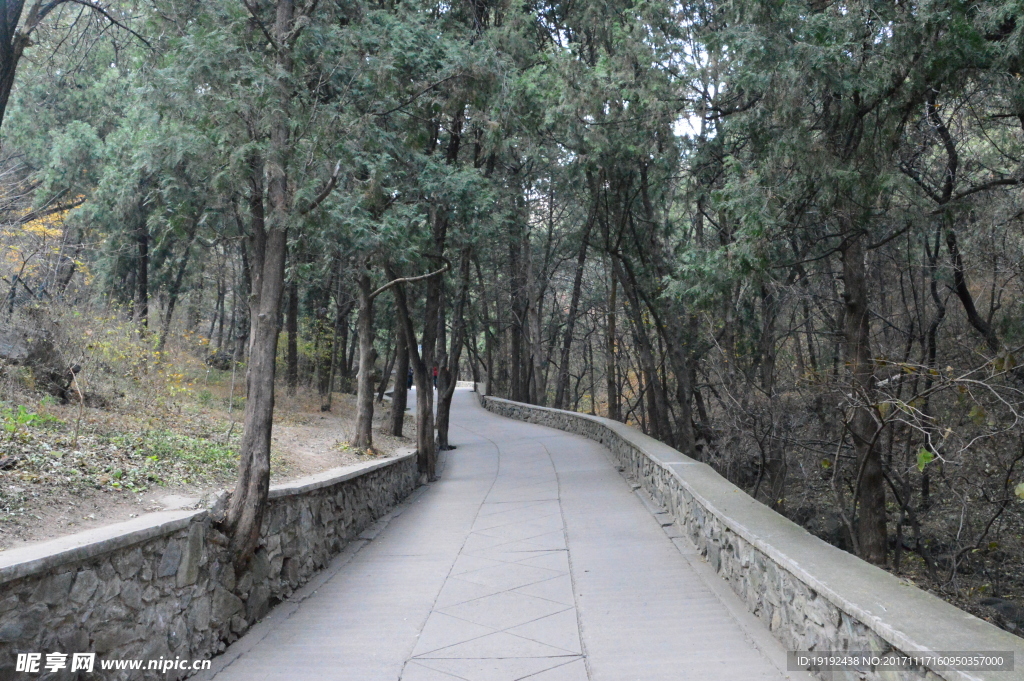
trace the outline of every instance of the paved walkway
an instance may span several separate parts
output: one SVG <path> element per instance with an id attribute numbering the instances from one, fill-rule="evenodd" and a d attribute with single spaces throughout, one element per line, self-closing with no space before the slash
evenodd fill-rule
<path id="1" fill-rule="evenodd" d="M 244 681 L 296 679 L 370 681 L 514 681 L 626 681 L 808 678 L 784 672 L 785 653 L 683 540 L 662 524 L 612 465 L 606 449 L 584 438 L 495 416 L 479 407 L 474 393 L 459 390 L 453 408 L 451 441 L 458 447 L 447 454 L 440 481 L 426 487 L 389 519 L 372 540 L 345 553 L 293 603 L 285 603 L 226 651 L 211 676 L 219 681 Z"/>

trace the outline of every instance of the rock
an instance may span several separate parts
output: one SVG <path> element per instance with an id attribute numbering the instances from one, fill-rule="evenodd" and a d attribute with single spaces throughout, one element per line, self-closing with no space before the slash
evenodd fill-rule
<path id="1" fill-rule="evenodd" d="M 102 598 L 101 600 L 105 602 L 120 595 L 121 591 L 121 579 L 115 575 L 114 577 L 107 582 L 104 588 Z"/>
<path id="2" fill-rule="evenodd" d="M 221 522 L 225 519 L 228 503 L 230 500 L 230 491 L 222 490 L 212 494 L 207 500 L 208 510 L 208 514 L 215 524 Z M 226 537 L 215 530 L 210 534 L 215 542 L 225 546 L 229 543 Z"/>
<path id="3" fill-rule="evenodd" d="M 256 621 L 263 617 L 269 609 L 269 600 L 270 592 L 269 587 L 265 584 L 261 584 L 253 588 L 247 601 L 247 617 L 249 621 Z"/>
<path id="4" fill-rule="evenodd" d="M 142 566 L 143 558 L 141 549 L 137 548 L 128 552 L 116 555 L 113 560 L 113 565 L 121 579 L 126 580 L 130 579 L 138 573 Z"/>
<path id="5" fill-rule="evenodd" d="M 231 623 L 231 631 L 239 635 L 248 629 L 248 623 L 245 619 L 237 615 L 232 618 Z"/>
<path id="6" fill-rule="evenodd" d="M 19 608 L 20 602 L 17 596 L 12 594 L 0 601 L 0 614 Z"/>
<path id="7" fill-rule="evenodd" d="M 125 624 L 124 625 L 110 626 L 98 630 L 94 635 L 91 649 L 100 654 L 104 654 L 113 651 L 122 651 L 128 644 L 143 638 L 142 631 L 138 628 Z"/>
<path id="8" fill-rule="evenodd" d="M 181 561 L 182 553 L 180 542 L 173 541 L 168 543 L 162 555 L 157 572 L 157 577 L 168 577 L 176 574 Z"/>
<path id="9" fill-rule="evenodd" d="M 96 616 L 98 620 L 106 622 L 126 621 L 132 619 L 135 615 L 121 601 L 114 601 L 100 610 Z"/>
<path id="10" fill-rule="evenodd" d="M 232 354 L 225 351 L 222 350 L 209 354 L 204 362 L 211 367 L 219 370 L 226 371 L 231 370 L 233 359 Z"/>
<path id="11" fill-rule="evenodd" d="M 298 562 L 293 558 L 286 558 L 282 565 L 282 577 L 287 580 L 290 585 L 294 588 L 298 585 L 299 577 Z"/>
<path id="12" fill-rule="evenodd" d="M 244 610 L 244 604 L 238 597 L 221 587 L 216 587 L 213 594 L 211 608 L 211 622 L 218 626 L 228 622 L 232 616 Z"/>
<path id="13" fill-rule="evenodd" d="M 11 364 L 20 364 L 25 362 L 31 354 L 31 350 L 27 338 L 17 329 L 10 328 L 0 331 L 0 358 Z"/>
<path id="14" fill-rule="evenodd" d="M 0 328 L 0 359 L 6 363 L 28 367 L 37 387 L 65 401 L 69 398 L 68 389 L 72 380 L 69 368 L 62 360 L 51 333 L 46 329 L 44 320 L 31 320 Z"/>
<path id="15" fill-rule="evenodd" d="M 205 537 L 205 529 L 203 523 L 193 523 L 190 527 L 188 537 L 185 543 L 185 549 L 178 567 L 176 577 L 176 584 L 178 588 L 194 584 L 198 577 L 199 565 L 203 550 Z"/>
<path id="16" fill-rule="evenodd" d="M 236 573 L 234 567 L 231 563 L 226 563 L 221 565 L 220 569 L 219 580 L 222 586 L 229 591 L 234 591 L 237 584 Z"/>
<path id="17" fill-rule="evenodd" d="M 253 584 L 252 572 L 250 571 L 244 574 L 237 584 L 235 591 L 246 598 Z"/>
<path id="18" fill-rule="evenodd" d="M 179 617 L 175 619 L 169 629 L 167 640 L 168 646 L 173 650 L 186 646 L 188 641 L 188 627 L 184 618 Z"/>
<path id="19" fill-rule="evenodd" d="M 91 570 L 84 570 L 78 573 L 70 593 L 70 598 L 74 603 L 84 604 L 90 599 L 101 582 L 95 571 Z"/>
<path id="20" fill-rule="evenodd" d="M 63 602 L 68 596 L 75 578 L 75 574 L 70 572 L 60 574 L 51 576 L 41 581 L 31 596 L 30 600 L 35 603 L 55 604 Z"/>
<path id="21" fill-rule="evenodd" d="M 41 631 L 48 612 L 47 606 L 39 604 L 23 612 L 13 612 L 8 616 L 0 619 L 0 643 L 12 643 L 31 640 Z"/>
<path id="22" fill-rule="evenodd" d="M 98 573 L 99 579 L 103 582 L 109 582 L 116 579 L 116 573 L 110 561 L 104 561 L 99 568 Z"/>
<path id="23" fill-rule="evenodd" d="M 189 624 L 192 629 L 201 631 L 209 628 L 212 609 L 212 602 L 210 596 L 203 596 L 193 603 L 188 615 Z"/>
<path id="24" fill-rule="evenodd" d="M 269 557 L 273 557 L 281 553 L 281 538 L 279 534 L 270 535 L 266 540 L 266 549 Z"/>
<path id="25" fill-rule="evenodd" d="M 146 638 L 144 646 L 139 657 L 149 660 L 161 658 L 173 658 L 166 637 L 151 636 Z"/>
<path id="26" fill-rule="evenodd" d="M 264 582 L 268 577 L 270 573 L 270 563 L 268 559 L 267 552 L 261 549 L 254 554 L 251 566 L 251 573 L 253 582 L 257 584 Z"/>
<path id="27" fill-rule="evenodd" d="M 133 610 L 141 610 L 143 606 L 141 593 L 142 593 L 141 585 L 134 581 L 126 581 L 121 584 L 120 594 L 122 603 Z"/>
<path id="28" fill-rule="evenodd" d="M 89 644 L 89 635 L 82 627 L 73 626 L 65 629 L 60 632 L 58 638 L 61 649 L 67 651 L 87 651 Z"/>
<path id="29" fill-rule="evenodd" d="M 708 561 L 716 572 L 719 572 L 721 564 L 719 545 L 715 542 L 707 542 L 707 555 Z"/>
<path id="30" fill-rule="evenodd" d="M 998 615 L 996 618 L 998 624 L 1005 629 L 1014 630 L 1024 628 L 1024 610 L 1015 603 L 1009 600 L 997 597 L 988 597 L 980 600 L 980 604 L 993 609 Z"/>

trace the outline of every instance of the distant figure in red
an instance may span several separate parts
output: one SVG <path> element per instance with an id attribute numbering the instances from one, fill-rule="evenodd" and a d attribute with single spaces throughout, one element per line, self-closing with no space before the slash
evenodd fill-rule
<path id="1" fill-rule="evenodd" d="M 437 387 L 438 367 L 434 366 L 432 371 L 433 377 L 433 384 L 435 388 Z"/>

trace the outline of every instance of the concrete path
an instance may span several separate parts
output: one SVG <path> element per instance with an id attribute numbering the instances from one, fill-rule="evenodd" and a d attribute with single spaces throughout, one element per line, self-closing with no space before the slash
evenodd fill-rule
<path id="1" fill-rule="evenodd" d="M 296 679 L 370 681 L 514 681 L 626 681 L 809 678 L 803 674 L 786 674 L 784 651 L 696 555 L 686 539 L 672 536 L 611 464 L 607 450 L 584 438 L 495 416 L 479 407 L 474 393 L 459 390 L 453 408 L 451 441 L 458 447 L 446 455 L 440 481 L 423 488 L 381 526 L 372 541 L 359 542 L 337 559 L 332 567 L 227 650 L 206 678 L 246 681 Z"/>

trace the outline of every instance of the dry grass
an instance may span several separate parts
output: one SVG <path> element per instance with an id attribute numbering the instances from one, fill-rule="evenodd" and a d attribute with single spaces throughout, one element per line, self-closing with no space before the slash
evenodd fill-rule
<path id="1" fill-rule="evenodd" d="M 236 474 L 244 404 L 244 366 L 235 371 L 232 401 L 232 372 L 211 369 L 202 360 L 207 351 L 204 340 L 186 332 L 171 339 L 162 355 L 152 352 L 152 338 L 140 337 L 132 324 L 110 315 L 65 311 L 53 315 L 54 339 L 63 363 L 82 366 L 78 375 L 85 398 L 85 406 L 43 394 L 25 367 L 0 366 L 0 548 L 117 521 L 166 506 L 168 497 L 198 499 L 231 485 Z M 272 452 L 272 480 L 276 482 L 388 455 L 409 441 L 376 433 L 376 451 L 360 452 L 347 448 L 354 421 L 354 397 L 335 393 L 332 413 L 320 413 L 318 397 L 305 389 L 290 397 L 279 387 Z M 76 426 L 81 416 L 80 431 L 75 441 Z M 384 413 L 377 413 L 380 427 Z M 74 327 L 73 337 L 64 331 Z"/>

